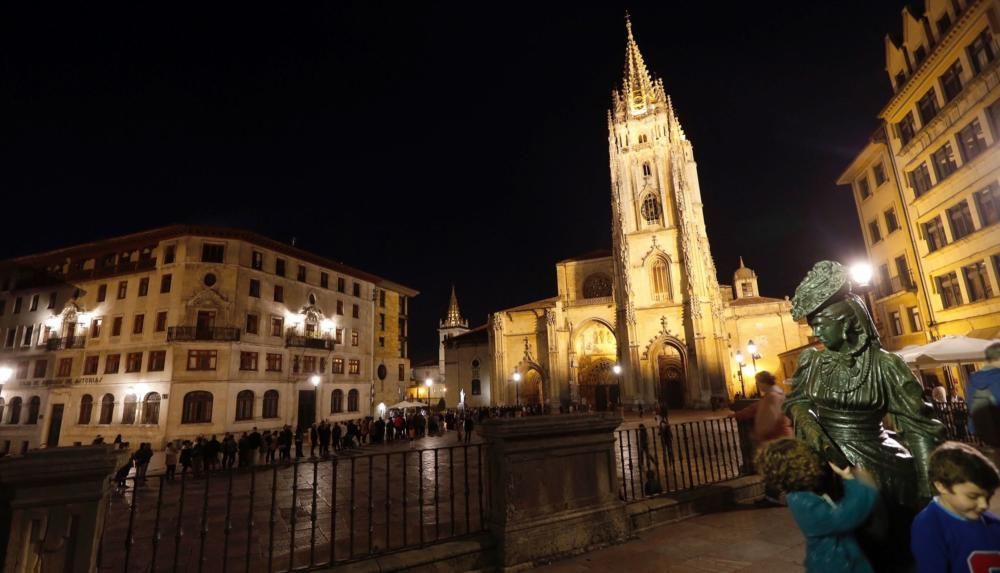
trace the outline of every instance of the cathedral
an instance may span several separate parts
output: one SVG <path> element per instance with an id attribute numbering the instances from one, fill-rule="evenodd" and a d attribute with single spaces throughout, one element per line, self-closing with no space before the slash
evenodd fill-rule
<path id="1" fill-rule="evenodd" d="M 784 379 L 778 354 L 808 343 L 808 328 L 792 321 L 788 299 L 760 297 L 756 274 L 741 261 L 730 285 L 719 285 L 703 216 L 703 202 L 692 143 L 688 140 L 661 79 L 652 79 L 627 20 L 625 66 L 621 87 L 614 90 L 607 118 L 611 193 L 611 250 L 566 259 L 556 264 L 557 296 L 492 313 L 487 324 L 463 332 L 442 334 L 445 379 L 449 406 L 460 397 L 464 405 L 543 404 L 554 408 L 576 404 L 603 409 L 610 404 L 666 404 L 672 407 L 705 407 L 716 397 L 727 401 L 740 390 L 752 391 L 754 372 L 767 369 Z M 442 324 L 463 325 L 453 293 L 452 311 Z"/>

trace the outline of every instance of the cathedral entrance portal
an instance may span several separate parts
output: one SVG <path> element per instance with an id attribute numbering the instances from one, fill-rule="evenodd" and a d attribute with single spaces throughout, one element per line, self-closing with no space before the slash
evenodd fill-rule
<path id="1" fill-rule="evenodd" d="M 541 405 L 543 402 L 543 379 L 540 373 L 533 368 L 527 371 L 524 375 L 521 383 L 521 390 L 519 400 L 520 404 L 529 405 Z"/>
<path id="2" fill-rule="evenodd" d="M 617 341 L 609 325 L 598 319 L 594 319 L 579 328 L 574 337 L 573 350 L 577 358 L 577 379 L 581 406 L 592 407 L 598 411 L 611 410 L 620 403 L 619 381 L 612 369 L 617 360 Z"/>
<path id="3" fill-rule="evenodd" d="M 660 402 L 665 402 L 668 408 L 674 409 L 684 407 L 686 378 L 683 362 L 679 353 L 675 348 L 669 345 L 664 345 L 664 353 L 659 355 L 657 360 L 658 370 L 658 398 Z"/>

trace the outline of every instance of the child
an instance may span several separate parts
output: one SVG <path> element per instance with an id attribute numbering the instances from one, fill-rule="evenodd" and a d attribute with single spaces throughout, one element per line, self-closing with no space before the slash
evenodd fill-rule
<path id="1" fill-rule="evenodd" d="M 990 499 L 1000 485 L 1000 475 L 996 466 L 975 448 L 960 442 L 945 442 L 933 452 L 929 461 L 929 480 L 939 494 L 915 518 L 912 526 L 911 545 L 920 573 L 945 573 L 993 571 L 1000 566 L 1000 518 L 987 511 Z"/>
<path id="2" fill-rule="evenodd" d="M 870 514 L 878 498 L 878 494 L 869 474 L 861 470 L 842 469 L 830 463 L 831 468 L 844 480 L 844 497 L 836 504 L 828 495 L 817 493 L 823 478 L 823 470 L 819 456 L 804 442 L 790 438 L 782 438 L 763 445 L 757 455 L 756 466 L 767 484 L 785 493 L 788 506 L 806 539 L 806 571 L 817 573 L 845 572 L 850 573 L 872 573 L 873 569 L 863 554 L 853 534 Z"/>

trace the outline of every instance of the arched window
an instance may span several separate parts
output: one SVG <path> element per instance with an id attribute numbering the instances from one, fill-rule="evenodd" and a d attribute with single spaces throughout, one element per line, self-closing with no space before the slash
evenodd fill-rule
<path id="1" fill-rule="evenodd" d="M 122 416 L 122 424 L 134 424 L 136 420 L 137 406 L 137 398 L 135 394 L 127 394 L 124 399 L 124 402 Z"/>
<path id="2" fill-rule="evenodd" d="M 277 390 L 269 390 L 264 393 L 263 408 L 263 418 L 278 418 L 278 406 L 279 394 Z"/>
<path id="3" fill-rule="evenodd" d="M 99 420 L 99 424 L 111 424 L 112 420 L 115 402 L 114 396 L 111 393 L 103 395 Z"/>
<path id="4" fill-rule="evenodd" d="M 648 136 L 645 134 L 640 134 L 638 137 L 638 143 L 640 144 L 647 143 L 648 141 Z"/>
<path id="5" fill-rule="evenodd" d="M 237 393 L 236 406 L 236 413 L 235 420 L 237 421 L 253 419 L 254 395 L 252 391 L 248 390 L 244 390 Z"/>
<path id="6" fill-rule="evenodd" d="M 359 392 L 355 389 L 351 389 L 348 394 L 348 412 L 355 412 L 359 411 Z"/>
<path id="7" fill-rule="evenodd" d="M 37 396 L 33 396 L 29 401 L 28 412 L 26 424 L 37 424 L 38 419 L 39 415 L 40 405 L 40 398 Z"/>
<path id="8" fill-rule="evenodd" d="M 85 425 L 90 423 L 92 415 L 93 403 L 93 396 L 86 394 L 81 397 L 78 424 Z"/>
<path id="9" fill-rule="evenodd" d="M 642 166 L 642 171 L 644 176 L 651 176 L 652 173 L 650 164 L 648 162 L 644 162 Z"/>
<path id="10" fill-rule="evenodd" d="M 583 289 L 583 295 L 586 299 L 606 297 L 612 296 L 612 284 L 610 278 L 605 273 L 595 273 L 590 275 L 584 280 Z"/>
<path id="11" fill-rule="evenodd" d="M 11 399 L 9 407 L 10 411 L 9 424 L 20 424 L 20 416 L 22 404 L 22 400 L 20 397 L 16 397 Z"/>
<path id="12" fill-rule="evenodd" d="M 213 396 L 210 392 L 202 391 L 193 391 L 186 394 L 183 400 L 182 423 L 211 423 L 213 402 Z"/>
<path id="13" fill-rule="evenodd" d="M 331 413 L 339 413 L 343 412 L 343 393 L 341 389 L 337 389 L 332 392 L 331 407 Z"/>
<path id="14" fill-rule="evenodd" d="M 658 224 L 661 222 L 661 212 L 660 203 L 654 194 L 648 194 L 642 202 L 641 213 L 647 225 Z"/>
<path id="15" fill-rule="evenodd" d="M 157 425 L 158 421 L 161 397 L 157 392 L 150 392 L 144 397 L 142 417 L 142 424 Z"/>
<path id="16" fill-rule="evenodd" d="M 671 295 L 669 279 L 669 273 L 666 262 L 662 259 L 656 259 L 653 263 L 650 270 L 651 274 L 652 288 L 652 298 L 657 301 L 668 300 L 672 298 Z"/>

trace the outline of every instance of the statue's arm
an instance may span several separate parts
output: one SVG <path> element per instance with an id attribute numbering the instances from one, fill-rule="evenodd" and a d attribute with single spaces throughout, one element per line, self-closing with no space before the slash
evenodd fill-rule
<path id="1" fill-rule="evenodd" d="M 927 476 L 930 455 L 934 448 L 942 441 L 943 425 L 932 416 L 933 410 L 929 403 L 924 402 L 920 383 L 915 379 L 903 361 L 896 354 L 884 353 L 891 358 L 885 364 L 884 377 L 889 387 L 888 411 L 893 417 L 901 439 L 914 458 L 920 497 L 928 498 L 933 495 Z"/>
<path id="2" fill-rule="evenodd" d="M 809 373 L 817 358 L 817 350 L 810 348 L 801 353 L 796 370 L 789 382 L 791 389 L 784 402 L 783 409 L 793 423 L 796 437 L 806 442 L 817 451 L 825 455 L 832 446 L 813 412 L 814 406 L 808 387 Z"/>

